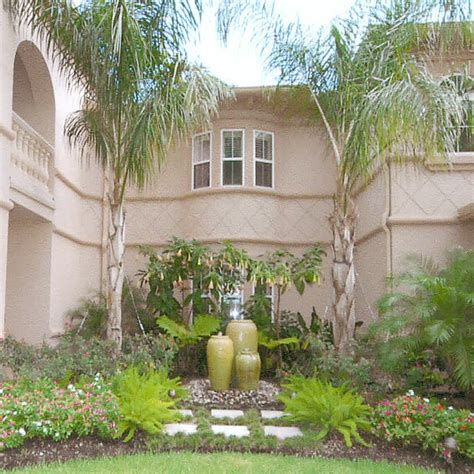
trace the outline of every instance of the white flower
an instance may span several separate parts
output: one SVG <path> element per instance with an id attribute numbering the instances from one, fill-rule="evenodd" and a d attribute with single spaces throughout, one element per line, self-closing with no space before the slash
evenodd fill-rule
<path id="1" fill-rule="evenodd" d="M 415 394 L 413 390 L 411 389 L 405 394 L 408 396 L 415 396 Z"/>
<path id="2" fill-rule="evenodd" d="M 4 394 L 3 393 L 3 389 L 0 389 L 0 395 Z"/>
<path id="3" fill-rule="evenodd" d="M 26 400 L 25 402 L 24 400 L 21 404 L 22 406 L 26 406 L 27 404 Z"/>
<path id="4" fill-rule="evenodd" d="M 46 434 L 48 433 L 48 431 L 47 427 L 44 427 L 43 429 L 43 433 Z"/>
<path id="5" fill-rule="evenodd" d="M 448 410 L 453 410 L 453 408 L 454 407 L 450 406 L 449 405 Z"/>
<path id="6" fill-rule="evenodd" d="M 423 400 L 425 403 L 429 403 L 429 399 L 428 398 L 424 398 Z"/>
<path id="7" fill-rule="evenodd" d="M 34 425 L 38 427 L 41 427 L 42 426 L 42 422 L 40 421 L 37 421 L 33 422 Z"/>
<path id="8" fill-rule="evenodd" d="M 67 388 L 68 388 L 69 391 L 74 392 L 76 391 L 76 389 L 74 385 L 73 384 L 69 384 Z"/>
<path id="9" fill-rule="evenodd" d="M 26 434 L 26 430 L 25 432 L 24 428 L 20 428 L 18 431 L 18 432 L 21 436 L 25 436 Z"/>

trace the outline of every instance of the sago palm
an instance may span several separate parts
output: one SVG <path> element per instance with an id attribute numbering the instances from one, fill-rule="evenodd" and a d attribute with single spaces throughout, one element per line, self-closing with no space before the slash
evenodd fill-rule
<path id="1" fill-rule="evenodd" d="M 121 347 L 121 300 L 124 277 L 125 226 L 125 193 L 129 185 L 143 187 L 163 163 L 171 145 L 198 125 L 204 125 L 217 110 L 218 102 L 229 93 L 222 84 L 201 69 L 187 62 L 183 49 L 191 33 L 197 28 L 202 4 L 199 0 L 87 0 L 78 4 L 67 0 L 9 0 L 12 15 L 19 23 L 28 27 L 44 39 L 49 51 L 70 83 L 79 87 L 83 92 L 82 108 L 68 118 L 65 128 L 66 135 L 86 156 L 93 155 L 103 167 L 110 182 L 108 197 L 110 210 L 108 242 L 107 335 Z"/>
<path id="2" fill-rule="evenodd" d="M 397 290 L 384 296 L 379 301 L 379 308 L 383 318 L 374 325 L 373 330 L 382 341 L 381 361 L 389 367 L 403 362 L 409 353 L 430 349 L 437 351 L 445 361 L 449 371 L 461 388 L 470 389 L 474 388 L 474 251 L 458 250 L 449 252 L 447 266 L 440 271 L 430 259 L 415 257 L 409 258 L 409 269 L 392 280 Z"/>
<path id="3" fill-rule="evenodd" d="M 310 92 L 318 122 L 322 125 L 335 162 L 336 176 L 333 213 L 330 217 L 333 256 L 332 277 L 334 291 L 333 308 L 334 314 L 333 327 L 336 347 L 343 352 L 349 350 L 355 327 L 354 297 L 355 285 L 354 254 L 355 234 L 358 216 L 355 200 L 357 191 L 390 163 L 399 164 L 409 162 L 424 163 L 436 157 L 446 158 L 455 148 L 464 113 L 462 101 L 453 81 L 441 81 L 433 76 L 425 66 L 425 57 L 445 49 L 472 47 L 473 35 L 472 24 L 464 22 L 470 14 L 470 2 L 463 0 L 443 1 L 404 0 L 360 2 L 352 9 L 347 19 L 336 20 L 329 29 L 316 33 L 306 30 L 298 23 L 287 23 L 275 14 L 270 1 L 225 0 L 220 13 L 220 29 L 225 40 L 233 24 L 253 26 L 257 37 L 261 38 L 269 69 L 278 71 L 281 85 L 301 86 Z"/>

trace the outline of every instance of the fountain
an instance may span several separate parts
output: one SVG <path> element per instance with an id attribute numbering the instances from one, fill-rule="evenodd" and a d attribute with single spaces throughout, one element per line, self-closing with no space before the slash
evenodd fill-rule
<path id="1" fill-rule="evenodd" d="M 256 390 L 259 382 L 261 363 L 258 348 L 257 329 L 255 323 L 249 319 L 243 319 L 241 308 L 241 300 L 240 291 L 224 296 L 224 311 L 229 321 L 226 328 L 225 336 L 221 335 L 211 337 L 208 343 L 207 351 L 209 374 L 212 390 L 227 390 L 232 379 L 232 386 L 242 390 Z"/>

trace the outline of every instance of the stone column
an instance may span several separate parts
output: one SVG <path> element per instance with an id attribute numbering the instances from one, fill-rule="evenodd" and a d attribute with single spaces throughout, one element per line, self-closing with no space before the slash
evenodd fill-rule
<path id="1" fill-rule="evenodd" d="M 10 200 L 10 158 L 12 146 L 15 136 L 12 130 L 12 95 L 14 58 L 16 45 L 14 35 L 6 9 L 0 8 L 0 43 L 2 47 L 0 51 L 0 339 L 5 336 L 5 303 L 8 235 L 9 211 L 14 207 Z"/>

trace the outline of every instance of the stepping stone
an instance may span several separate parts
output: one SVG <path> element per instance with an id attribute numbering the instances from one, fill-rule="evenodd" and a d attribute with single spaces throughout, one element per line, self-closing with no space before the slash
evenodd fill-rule
<path id="1" fill-rule="evenodd" d="M 276 419 L 281 418 L 285 416 L 289 416 L 289 414 L 282 411 L 276 410 L 261 410 L 261 415 L 262 419 Z"/>
<path id="2" fill-rule="evenodd" d="M 211 428 L 214 434 L 222 434 L 226 437 L 234 436 L 238 438 L 249 436 L 249 430 L 247 426 L 235 425 L 211 425 Z"/>
<path id="3" fill-rule="evenodd" d="M 195 424 L 183 423 L 173 423 L 171 424 L 166 424 L 165 427 L 165 433 L 171 436 L 173 436 L 179 433 L 183 433 L 187 435 L 189 434 L 193 434 L 197 432 L 197 425 Z"/>
<path id="4" fill-rule="evenodd" d="M 304 435 L 298 427 L 290 427 L 268 426 L 264 426 L 264 432 L 266 436 L 276 436 L 278 439 L 283 440 L 289 438 L 301 436 Z"/>
<path id="5" fill-rule="evenodd" d="M 186 409 L 179 409 L 178 412 L 183 416 L 189 417 L 193 417 L 193 413 L 192 410 Z"/>
<path id="6" fill-rule="evenodd" d="M 244 416 L 244 412 L 241 410 L 219 409 L 212 409 L 211 412 L 211 417 L 222 419 L 225 418 L 229 418 L 233 419 Z"/>

